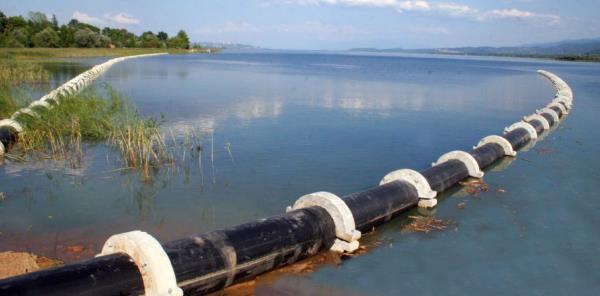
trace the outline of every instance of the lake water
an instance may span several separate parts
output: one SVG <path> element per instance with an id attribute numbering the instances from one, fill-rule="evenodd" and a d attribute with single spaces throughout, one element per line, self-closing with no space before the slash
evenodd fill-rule
<path id="1" fill-rule="evenodd" d="M 203 135 L 201 159 L 188 158 L 184 165 L 157 170 L 151 182 L 142 182 L 138 174 L 121 170 L 115 154 L 102 144 L 87 146 L 83 166 L 78 169 L 63 169 L 41 163 L 5 163 L 0 166 L 0 190 L 6 197 L 0 204 L 0 250 L 29 251 L 70 261 L 93 257 L 109 235 L 141 228 L 164 241 L 278 214 L 303 194 L 323 190 L 342 195 L 374 187 L 387 172 L 401 168 L 423 169 L 448 150 L 468 150 L 484 136 L 501 133 L 503 128 L 547 104 L 555 93 L 548 81 L 534 73 L 538 69 L 551 70 L 570 84 L 575 94 L 575 107 L 562 124 L 528 152 L 522 152 L 506 169 L 488 172 L 485 177 L 490 190 L 474 196 L 455 190 L 440 202 L 434 217 L 453 222 L 446 230 L 412 234 L 402 230 L 409 217 L 399 217 L 364 238 L 371 251 L 336 265 L 327 264 L 310 273 L 284 275 L 268 281 L 258 281 L 256 294 L 355 295 L 566 295 L 600 294 L 600 202 L 596 188 L 600 180 L 600 64 L 518 59 L 306 53 L 273 52 L 167 56 L 128 60 L 112 67 L 100 80 L 126 95 L 145 116 L 165 117 L 164 130 L 178 139 L 191 132 Z M 57 84 L 101 59 L 92 59 L 52 66 Z M 72 245 L 84 245 L 84 252 L 68 252 Z"/>

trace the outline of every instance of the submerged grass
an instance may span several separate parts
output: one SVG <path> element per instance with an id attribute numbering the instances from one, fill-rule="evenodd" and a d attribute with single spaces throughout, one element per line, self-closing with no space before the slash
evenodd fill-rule
<path id="1" fill-rule="evenodd" d="M 73 168 L 79 167 L 83 159 L 83 144 L 106 141 L 110 147 L 115 148 L 120 154 L 122 163 L 125 167 L 140 169 L 144 178 L 149 178 L 150 168 L 170 161 L 171 157 L 160 132 L 160 122 L 153 119 L 144 118 L 115 91 L 108 87 L 104 90 L 90 89 L 76 95 L 63 97 L 52 109 L 48 110 L 42 108 L 34 110 L 40 115 L 36 117 L 26 114 L 19 115 L 19 121 L 24 125 L 25 131 L 19 135 L 19 143 L 11 153 L 15 159 L 39 158 L 63 161 Z"/>
<path id="2" fill-rule="evenodd" d="M 11 114 L 24 105 L 25 100 L 19 99 L 18 91 L 24 86 L 32 86 L 48 82 L 50 78 L 50 73 L 43 66 L 38 63 L 23 61 L 0 59 L 0 119 L 10 117 Z"/>

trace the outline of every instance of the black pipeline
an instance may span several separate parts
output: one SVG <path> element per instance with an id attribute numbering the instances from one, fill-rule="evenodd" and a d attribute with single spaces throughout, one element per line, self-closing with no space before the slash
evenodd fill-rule
<path id="1" fill-rule="evenodd" d="M 100 256 L 90 260 L 0 280 L 0 295 L 125 295 L 136 294 L 157 295 L 193 295 L 213 292 L 276 268 L 296 262 L 325 250 L 350 252 L 356 249 L 361 234 L 407 210 L 416 207 L 433 207 L 437 202 L 436 195 L 454 186 L 460 181 L 469 177 L 482 178 L 483 170 L 502 158 L 515 156 L 516 152 L 534 143 L 544 132 L 557 125 L 572 107 L 572 92 L 562 80 L 550 72 L 538 71 L 550 79 L 557 91 L 557 95 L 550 105 L 506 128 L 503 136 L 489 136 L 482 139 L 474 149 L 468 152 L 453 151 L 441 156 L 433 166 L 420 172 L 406 169 L 391 172 L 382 179 L 380 185 L 367 190 L 342 197 L 326 192 L 318 192 L 302 196 L 288 209 L 287 213 L 220 230 L 214 231 L 160 244 L 148 234 L 137 231 L 112 236 L 106 243 Z"/>

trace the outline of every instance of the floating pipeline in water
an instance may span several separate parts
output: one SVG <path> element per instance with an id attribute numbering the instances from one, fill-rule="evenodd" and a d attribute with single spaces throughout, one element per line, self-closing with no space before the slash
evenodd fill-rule
<path id="1" fill-rule="evenodd" d="M 93 82 L 97 78 L 109 69 L 114 64 L 128 59 L 154 56 L 168 54 L 166 53 L 157 53 L 153 54 L 146 54 L 129 56 L 114 58 L 95 66 L 88 70 L 80 74 L 39 99 L 30 103 L 28 107 L 22 108 L 17 111 L 9 118 L 0 120 L 0 157 L 2 157 L 14 144 L 18 139 L 18 134 L 24 131 L 19 121 L 24 116 L 40 117 L 36 111 L 43 109 L 50 109 L 55 105 L 59 105 L 61 97 L 71 95 L 77 94 Z"/>
<path id="2" fill-rule="evenodd" d="M 484 170 L 500 159 L 516 156 L 516 151 L 528 148 L 560 123 L 572 107 L 573 93 L 569 86 L 557 76 L 549 72 L 540 70 L 539 74 L 549 79 L 556 90 L 556 95 L 550 104 L 506 128 L 502 136 L 494 135 L 485 137 L 470 151 L 452 151 L 443 155 L 428 169 L 419 172 L 408 169 L 396 170 L 384 176 L 379 185 L 368 190 L 340 197 L 328 192 L 316 192 L 301 197 L 283 214 L 224 229 L 196 235 L 162 244 L 145 232 L 135 231 L 110 236 L 98 257 L 89 260 L 0 280 L 0 295 L 122 295 L 135 294 L 158 295 L 193 295 L 213 292 L 254 277 L 268 271 L 303 259 L 325 250 L 352 252 L 358 248 L 361 234 L 405 211 L 415 207 L 431 208 L 437 205 L 436 196 L 468 177 L 483 178 Z"/>

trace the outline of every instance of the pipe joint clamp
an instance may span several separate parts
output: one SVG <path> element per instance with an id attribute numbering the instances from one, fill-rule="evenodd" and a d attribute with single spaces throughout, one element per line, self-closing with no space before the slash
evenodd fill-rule
<path id="1" fill-rule="evenodd" d="M 538 113 L 530 115 L 527 116 L 524 116 L 522 120 L 528 123 L 532 120 L 536 120 L 541 122 L 544 130 L 546 130 L 550 129 L 550 124 L 546 118 L 542 116 Z"/>
<path id="2" fill-rule="evenodd" d="M 550 108 L 555 107 L 559 109 L 560 109 L 561 112 L 563 117 L 567 114 L 569 113 L 569 112 L 565 105 L 558 102 L 553 101 L 547 105 L 547 108 Z"/>
<path id="3" fill-rule="evenodd" d="M 458 160 L 462 162 L 466 167 L 468 171 L 469 176 L 476 178 L 481 178 L 484 176 L 484 172 L 480 169 L 479 165 L 474 157 L 470 154 L 466 152 L 457 150 L 453 151 L 447 153 L 443 155 L 434 163 L 431 165 L 433 166 L 441 164 L 450 160 Z"/>
<path id="4" fill-rule="evenodd" d="M 563 95 L 558 95 L 551 101 L 554 102 L 562 103 L 567 109 L 571 109 L 572 107 L 572 100 L 567 97 Z"/>
<path id="5" fill-rule="evenodd" d="M 336 195 L 331 193 L 322 191 L 305 195 L 299 198 L 292 207 L 287 207 L 286 212 L 298 209 L 314 206 L 318 206 L 325 209 L 334 221 L 336 232 L 336 240 L 331 248 L 331 250 L 339 252 L 352 252 L 359 248 L 359 244 L 358 240 L 361 236 L 361 232 L 356 230 L 355 221 L 351 211 L 344 201 Z"/>
<path id="6" fill-rule="evenodd" d="M 476 149 L 480 147 L 489 143 L 493 143 L 497 144 L 502 147 L 505 156 L 510 156 L 514 157 L 517 153 L 514 150 L 510 142 L 503 137 L 495 135 L 490 135 L 490 136 L 483 137 L 475 147 L 474 145 L 474 149 Z"/>
<path id="7" fill-rule="evenodd" d="M 25 114 L 35 118 L 39 118 L 40 116 L 39 114 L 30 108 L 22 108 L 17 111 L 11 116 L 11 119 L 16 120 L 17 117 L 23 114 Z"/>
<path id="8" fill-rule="evenodd" d="M 22 126 L 15 120 L 13 119 L 4 119 L 0 120 L 0 127 L 5 126 L 7 126 L 13 128 L 17 133 L 21 133 L 23 130 Z"/>
<path id="9" fill-rule="evenodd" d="M 527 122 L 523 121 L 522 121 L 514 123 L 510 126 L 505 128 L 504 130 L 504 134 L 506 134 L 514 130 L 521 128 L 526 130 L 529 134 L 531 140 L 535 141 L 538 137 L 537 132 L 533 126 Z"/>
<path id="10" fill-rule="evenodd" d="M 124 233 L 113 235 L 105 242 L 101 252 L 98 256 L 102 256 L 120 252 L 128 255 L 138 267 L 144 283 L 145 295 L 152 296 L 183 296 L 183 290 L 177 286 L 175 274 L 169 258 L 159 242 L 148 233 L 140 231 L 133 231 Z"/>
<path id="11" fill-rule="evenodd" d="M 560 120 L 560 118 L 556 111 L 550 108 L 546 107 L 539 110 L 536 110 L 536 113 L 540 114 L 544 113 L 548 114 L 553 118 L 554 122 L 554 124 L 557 124 Z"/>
<path id="12" fill-rule="evenodd" d="M 418 206 L 424 208 L 431 208 L 437 206 L 437 200 L 435 197 L 437 196 L 437 192 L 431 189 L 430 184 L 424 176 L 418 172 L 410 169 L 399 169 L 391 172 L 384 176 L 378 185 L 383 185 L 395 181 L 404 181 L 414 186 L 417 191 L 419 199 Z"/>

